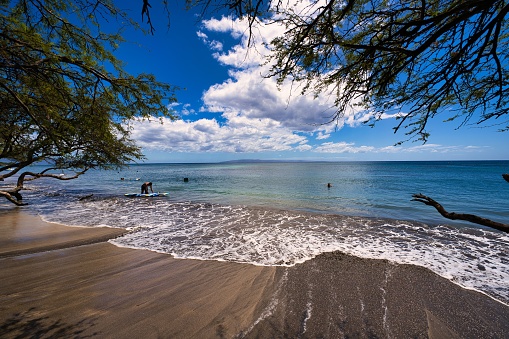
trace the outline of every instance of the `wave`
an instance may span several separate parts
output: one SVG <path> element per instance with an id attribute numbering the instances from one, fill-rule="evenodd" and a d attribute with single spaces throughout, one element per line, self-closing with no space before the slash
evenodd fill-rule
<path id="1" fill-rule="evenodd" d="M 100 196 L 80 201 L 76 199 L 70 201 L 60 195 L 60 203 L 44 206 L 39 210 L 45 220 L 75 226 L 102 226 L 121 227 L 131 230 L 127 235 L 110 241 L 118 246 L 145 249 L 170 254 L 178 258 L 227 261 L 272 266 L 292 266 L 315 257 L 320 253 L 338 251 L 364 258 L 385 259 L 398 263 L 422 266 L 464 287 L 479 290 L 502 302 L 509 303 L 509 237 L 505 234 L 481 229 L 452 227 L 447 225 L 430 225 L 404 220 L 358 217 L 333 214 L 324 214 L 259 207 L 213 204 L 204 202 L 176 201 L 167 198 L 141 199 L 130 199 L 122 197 Z"/>

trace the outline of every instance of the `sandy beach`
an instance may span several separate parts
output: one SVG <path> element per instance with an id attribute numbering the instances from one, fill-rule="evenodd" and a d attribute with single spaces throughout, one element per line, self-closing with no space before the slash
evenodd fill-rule
<path id="1" fill-rule="evenodd" d="M 82 338 L 86 337 L 145 338 L 309 338 L 314 337 L 337 338 L 509 338 L 509 307 L 475 291 L 467 290 L 423 268 L 409 265 L 400 265 L 381 260 L 362 259 L 339 253 L 327 253 L 293 267 L 263 267 L 236 263 L 175 259 L 166 254 L 116 247 L 106 241 L 122 234 L 125 230 L 110 228 L 76 228 L 47 223 L 19 208 L 0 213 L 0 338 Z"/>

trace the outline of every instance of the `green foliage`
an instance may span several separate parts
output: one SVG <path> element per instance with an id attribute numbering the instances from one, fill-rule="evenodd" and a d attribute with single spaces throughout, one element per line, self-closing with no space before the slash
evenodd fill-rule
<path id="1" fill-rule="evenodd" d="M 274 66 L 270 75 L 283 79 L 303 79 L 302 73 L 313 75 L 309 79 L 315 83 L 311 88 L 318 93 L 334 86 L 337 94 L 336 103 L 338 109 L 334 118 L 340 118 L 351 104 L 362 102 L 373 118 L 368 124 L 381 118 L 382 114 L 391 110 L 402 113 L 396 131 L 405 126 L 407 135 L 426 141 L 429 136 L 426 127 L 428 120 L 438 114 L 451 114 L 450 119 L 460 119 L 460 126 L 473 120 L 477 125 L 507 115 L 508 74 L 507 65 L 509 60 L 507 20 L 509 5 L 504 1 L 429 0 L 425 1 L 340 1 L 328 0 L 326 5 L 308 10 L 309 16 L 284 10 L 279 20 L 289 27 L 285 33 L 285 43 L 275 40 Z M 506 119 L 498 122 L 508 124 Z"/>
<path id="2" fill-rule="evenodd" d="M 20 0 L 0 3 L 0 179 L 14 175 L 26 166 L 43 161 L 57 168 L 67 168 L 83 171 L 93 168 L 115 168 L 143 158 L 140 150 L 130 138 L 129 121 L 157 116 L 172 117 L 167 105 L 175 100 L 173 86 L 158 82 L 151 74 L 130 75 L 123 70 L 121 62 L 114 57 L 114 50 L 123 41 L 119 32 L 107 33 L 111 26 L 102 27 L 106 20 L 128 22 L 133 26 L 138 26 L 115 7 L 112 1 L 83 0 L 79 1 L 51 0 L 40 1 Z"/>

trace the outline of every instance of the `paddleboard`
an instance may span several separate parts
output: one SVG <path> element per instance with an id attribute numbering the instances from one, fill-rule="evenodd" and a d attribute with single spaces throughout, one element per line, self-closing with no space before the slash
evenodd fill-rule
<path id="1" fill-rule="evenodd" d="M 147 194 L 135 193 L 126 193 L 125 196 L 128 197 L 156 197 L 167 196 L 170 194 L 168 193 L 151 193 Z"/>

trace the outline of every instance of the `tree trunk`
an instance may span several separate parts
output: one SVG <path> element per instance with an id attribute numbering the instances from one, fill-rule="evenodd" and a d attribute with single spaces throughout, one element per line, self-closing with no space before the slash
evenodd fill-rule
<path id="1" fill-rule="evenodd" d="M 22 201 L 22 197 L 20 193 L 18 188 L 15 189 L 11 191 L 0 191 L 0 196 L 4 196 L 5 198 L 13 203 L 18 206 L 28 205 Z"/>
<path id="2" fill-rule="evenodd" d="M 414 194 L 412 201 L 418 201 L 430 206 L 432 206 L 444 217 L 453 220 L 462 220 L 493 228 L 504 232 L 509 233 L 509 225 L 501 223 L 477 216 L 476 215 L 459 213 L 451 212 L 446 211 L 443 206 L 431 198 L 421 194 Z"/>
<path id="3" fill-rule="evenodd" d="M 508 183 L 509 181 L 509 174 L 502 174 L 502 176 Z"/>

